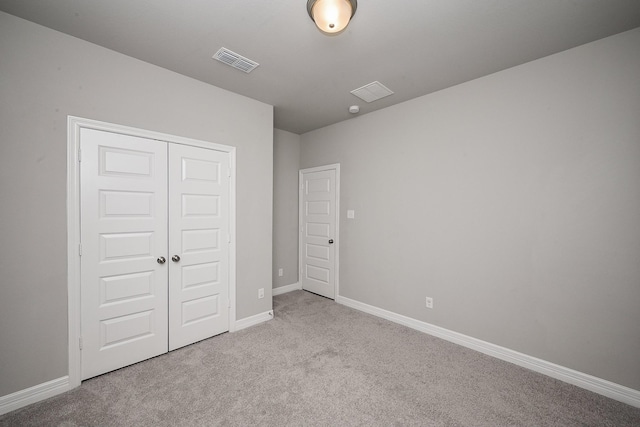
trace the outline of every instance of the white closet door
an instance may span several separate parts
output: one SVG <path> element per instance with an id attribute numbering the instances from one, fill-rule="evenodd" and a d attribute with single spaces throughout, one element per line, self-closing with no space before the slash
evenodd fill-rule
<path id="1" fill-rule="evenodd" d="M 167 352 L 167 283 L 169 262 L 159 264 L 167 255 L 167 144 L 153 140 L 82 128 L 81 144 L 81 281 L 82 380 Z"/>
<path id="2" fill-rule="evenodd" d="M 169 255 L 171 259 L 169 283 L 169 351 L 229 330 L 229 297 L 228 293 L 229 271 L 229 234 L 230 230 L 229 153 L 176 144 L 169 144 Z"/>

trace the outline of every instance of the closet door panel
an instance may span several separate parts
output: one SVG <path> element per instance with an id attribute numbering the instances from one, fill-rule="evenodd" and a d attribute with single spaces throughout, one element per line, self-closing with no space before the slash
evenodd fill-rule
<path id="1" fill-rule="evenodd" d="M 82 244 L 81 275 L 82 380 L 165 353 L 168 347 L 167 291 L 168 265 L 156 262 L 161 257 L 167 258 L 167 144 L 163 142 L 90 129 L 81 129 L 81 240 Z"/>
<path id="2" fill-rule="evenodd" d="M 169 147 L 169 253 L 171 258 L 169 276 L 169 349 L 172 350 L 227 331 L 229 327 L 228 313 L 229 309 L 228 281 L 229 247 L 229 157 L 228 153 L 172 143 Z"/>

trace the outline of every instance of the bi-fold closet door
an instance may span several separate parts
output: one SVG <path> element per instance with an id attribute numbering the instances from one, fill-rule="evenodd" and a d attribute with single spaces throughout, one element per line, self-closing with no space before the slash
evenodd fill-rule
<path id="1" fill-rule="evenodd" d="M 228 153 L 197 147 L 90 129 L 82 129 L 80 139 L 81 153 L 81 292 L 82 380 L 141 361 L 229 330 L 229 208 L 230 194 Z"/>

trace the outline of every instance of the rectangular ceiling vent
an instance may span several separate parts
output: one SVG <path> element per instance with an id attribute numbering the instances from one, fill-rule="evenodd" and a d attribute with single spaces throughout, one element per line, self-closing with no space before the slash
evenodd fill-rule
<path id="1" fill-rule="evenodd" d="M 226 48 L 222 47 L 214 54 L 213 58 L 230 66 L 246 73 L 250 72 L 260 65 L 259 64 L 232 51 Z"/>
<path id="2" fill-rule="evenodd" d="M 393 94 L 394 92 L 389 89 L 379 82 L 375 81 L 362 87 L 351 91 L 352 94 L 356 96 L 369 103 Z"/>

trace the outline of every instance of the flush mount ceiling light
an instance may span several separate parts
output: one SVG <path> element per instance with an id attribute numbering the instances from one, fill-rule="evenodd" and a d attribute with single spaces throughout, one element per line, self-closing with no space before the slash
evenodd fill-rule
<path id="1" fill-rule="evenodd" d="M 357 0 L 308 0 L 307 5 L 308 12 L 311 18 L 315 23 L 319 30 L 326 34 L 331 35 L 339 33 L 347 27 L 357 8 Z"/>

